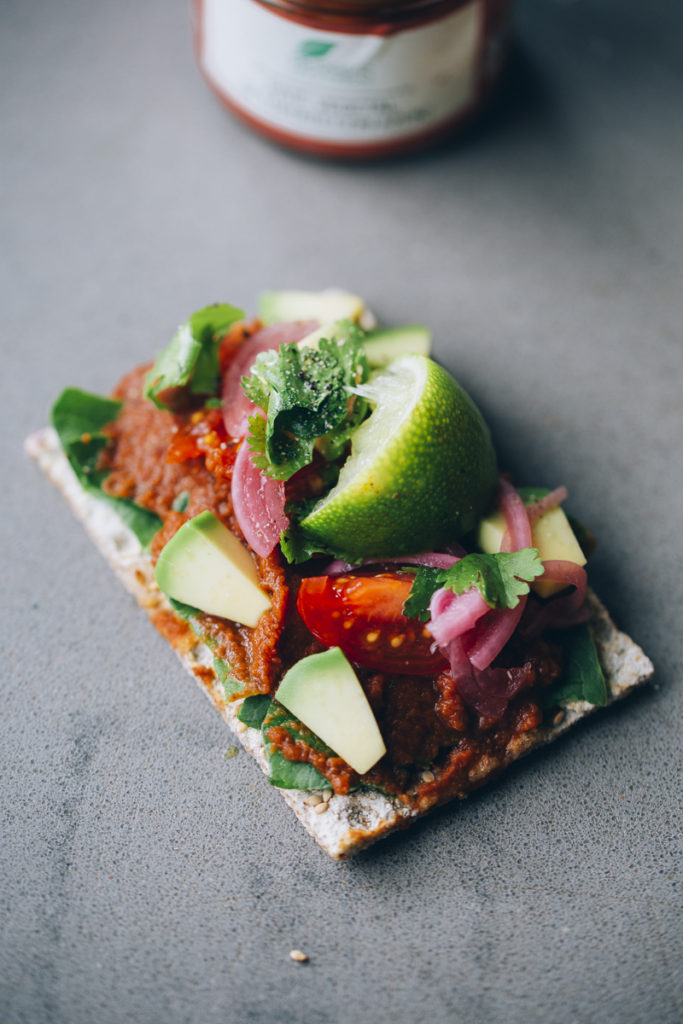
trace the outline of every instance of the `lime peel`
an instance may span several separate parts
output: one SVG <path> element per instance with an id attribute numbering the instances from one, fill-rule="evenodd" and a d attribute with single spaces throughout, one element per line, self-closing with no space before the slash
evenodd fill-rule
<path id="1" fill-rule="evenodd" d="M 493 497 L 497 478 L 496 461 L 487 426 L 472 400 L 448 372 L 423 355 L 402 357 L 374 375 L 361 391 L 375 405 L 372 413 L 352 436 L 352 449 L 335 487 L 300 521 L 305 536 L 325 550 L 355 560 L 370 557 L 387 557 L 436 549 L 470 531 Z"/>

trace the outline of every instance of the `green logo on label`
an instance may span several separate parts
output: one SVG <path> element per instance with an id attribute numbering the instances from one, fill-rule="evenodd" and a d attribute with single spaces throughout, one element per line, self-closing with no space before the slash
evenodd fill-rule
<path id="1" fill-rule="evenodd" d="M 318 40 L 309 40 L 301 43 L 299 47 L 299 55 L 304 58 L 317 58 L 325 56 L 335 47 L 335 43 Z"/>

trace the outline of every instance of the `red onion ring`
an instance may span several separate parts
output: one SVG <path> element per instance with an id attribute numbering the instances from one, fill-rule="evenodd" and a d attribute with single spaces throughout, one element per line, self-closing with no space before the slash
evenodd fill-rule
<path id="1" fill-rule="evenodd" d="M 234 466 L 231 487 L 231 492 L 234 514 L 248 544 L 259 555 L 264 557 L 270 554 L 279 541 L 281 532 L 288 526 L 289 521 L 284 512 L 285 502 L 285 488 L 284 481 L 275 480 L 265 475 L 252 461 L 252 454 L 245 439 L 241 445 Z"/>
<path id="2" fill-rule="evenodd" d="M 540 606 L 535 603 L 530 606 L 530 614 L 526 616 L 521 631 L 524 636 L 530 638 L 538 635 L 546 628 L 568 628 L 585 622 L 590 616 L 585 600 L 587 584 L 587 575 L 585 569 L 573 562 L 564 560 L 547 560 L 544 564 L 544 574 L 539 579 L 562 583 L 575 588 L 573 592 L 552 598 Z"/>
<path id="3" fill-rule="evenodd" d="M 405 556 L 377 559 L 365 559 L 358 563 L 350 563 L 340 559 L 334 560 L 319 574 L 332 576 L 352 572 L 360 568 L 364 569 L 371 566 L 408 565 L 420 565 L 443 569 L 448 569 L 460 559 L 454 555 L 443 553 L 426 553 L 421 555 Z"/>
<path id="4" fill-rule="evenodd" d="M 501 476 L 499 480 L 499 505 L 506 524 L 506 529 L 501 548 L 505 552 L 511 552 L 532 546 L 531 528 L 526 508 L 517 491 L 507 479 Z"/>
<path id="5" fill-rule="evenodd" d="M 480 670 L 473 667 L 465 651 L 462 636 L 449 643 L 448 654 L 452 675 L 456 682 L 458 692 L 464 701 L 482 715 L 493 718 L 501 717 L 511 700 L 523 685 L 525 674 L 514 669 L 507 670 L 503 668 Z"/>
<path id="6" fill-rule="evenodd" d="M 566 486 L 560 486 L 549 492 L 548 494 L 527 506 L 527 512 L 530 523 L 532 527 L 544 514 L 552 508 L 559 506 L 568 496 L 568 492 Z"/>
<path id="7" fill-rule="evenodd" d="M 469 653 L 470 660 L 475 669 L 486 669 L 500 652 L 513 634 L 523 614 L 527 599 L 525 594 L 520 599 L 516 607 L 512 609 L 507 608 L 493 611 Z M 501 476 L 499 482 L 500 508 L 505 520 L 506 528 L 501 550 L 510 552 L 531 546 L 531 528 L 526 508 L 517 491 L 507 479 Z"/>
<path id="8" fill-rule="evenodd" d="M 480 618 L 491 610 L 476 587 L 458 595 L 442 587 L 433 594 L 429 607 L 431 618 L 427 627 L 434 638 L 438 647 L 449 656 L 450 644 L 465 633 L 473 629 Z"/>
<path id="9" fill-rule="evenodd" d="M 511 637 L 520 621 L 526 604 L 527 598 L 525 594 L 514 609 L 498 609 L 492 612 L 483 629 L 469 652 L 470 661 L 475 668 L 481 670 L 488 668 Z"/>
<path id="10" fill-rule="evenodd" d="M 223 380 L 222 397 L 223 418 L 228 435 L 232 437 L 240 437 L 246 434 L 249 416 L 253 415 L 257 408 L 248 398 L 241 387 L 241 377 L 248 375 L 258 355 L 265 351 L 279 348 L 283 344 L 299 341 L 319 326 L 318 321 L 303 321 L 294 323 L 276 324 L 261 329 L 240 346 L 230 364 Z"/>

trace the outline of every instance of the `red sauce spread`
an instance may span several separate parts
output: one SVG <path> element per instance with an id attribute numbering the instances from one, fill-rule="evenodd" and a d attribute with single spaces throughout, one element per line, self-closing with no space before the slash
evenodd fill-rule
<path id="1" fill-rule="evenodd" d="M 562 671 L 561 651 L 539 639 L 524 648 L 518 641 L 508 644 L 501 664 L 518 674 L 520 688 L 501 718 L 489 721 L 464 705 L 449 674 L 443 672 L 434 678 L 383 673 L 355 666 L 387 747 L 387 754 L 362 780 L 425 809 L 452 796 L 464 794 L 504 766 L 507 750 L 542 723 L 542 692 L 555 681 Z M 102 462 L 110 471 L 105 486 L 109 494 L 130 498 L 159 515 L 163 524 L 152 545 L 153 560 L 184 522 L 208 508 L 242 540 L 230 496 L 232 470 L 240 441 L 227 437 L 219 409 L 203 409 L 176 414 L 160 409 L 141 395 L 147 367 L 141 367 L 123 378 L 113 395 L 124 402 L 119 418 L 108 427 L 112 442 Z M 273 603 L 254 629 L 201 613 L 201 633 L 215 654 L 229 664 L 232 677 L 242 686 L 232 696 L 273 692 L 286 669 L 304 656 L 324 649 L 304 625 L 295 608 L 301 573 L 286 563 L 277 549 L 265 559 L 253 555 L 260 583 Z M 344 793 L 358 783 L 358 775 L 340 758 L 322 753 L 278 725 L 267 730 L 267 739 L 290 760 L 311 762 L 329 781 L 335 792 Z M 194 642 L 188 626 L 169 612 L 159 612 L 155 621 L 160 631 L 182 644 Z M 250 328 L 240 325 L 223 345 L 222 360 L 224 367 Z"/>

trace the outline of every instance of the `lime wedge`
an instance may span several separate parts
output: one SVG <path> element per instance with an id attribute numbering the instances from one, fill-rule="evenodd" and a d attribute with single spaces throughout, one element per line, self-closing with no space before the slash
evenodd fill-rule
<path id="1" fill-rule="evenodd" d="M 353 560 L 371 557 L 385 557 L 434 550 L 472 530 L 492 499 L 497 477 L 496 462 L 488 428 L 474 403 L 450 374 L 427 357 L 416 355 L 397 360 L 376 374 L 361 390 L 373 405 L 372 413 L 353 435 L 351 452 L 334 487 L 300 523 L 306 537 L 326 550 Z"/>

